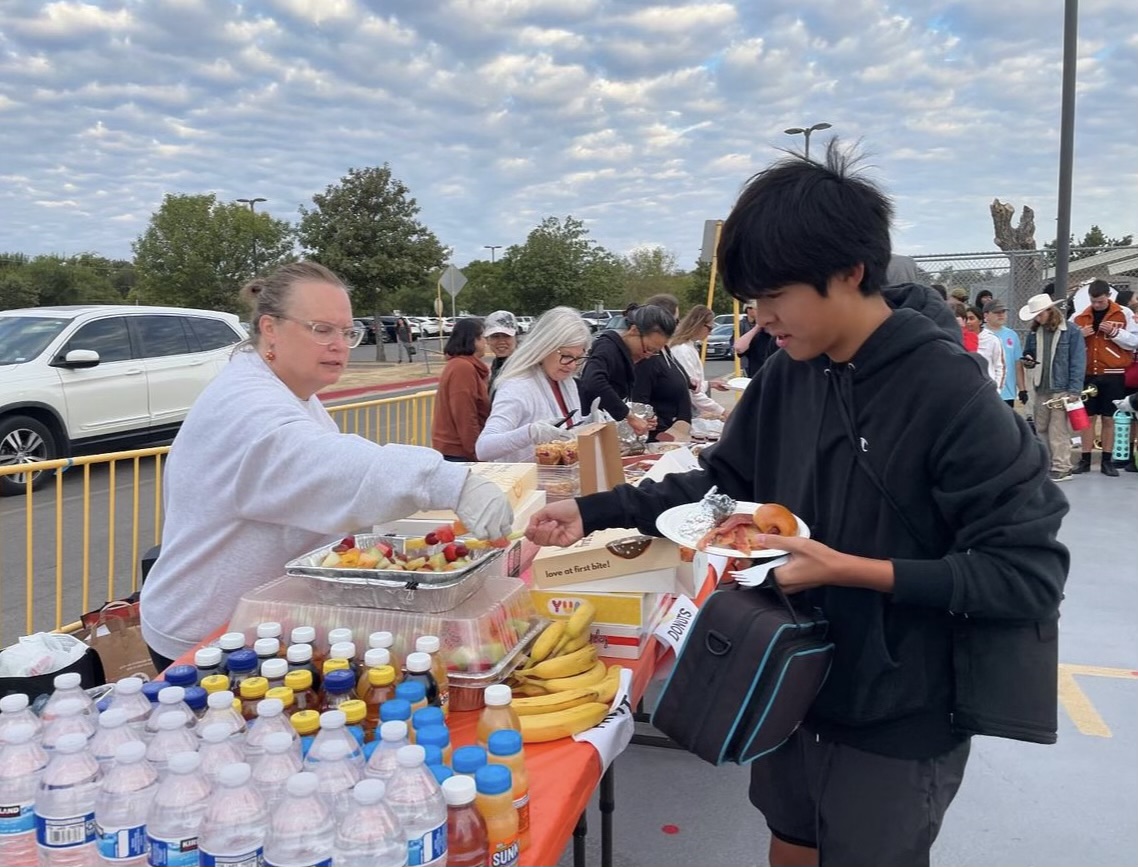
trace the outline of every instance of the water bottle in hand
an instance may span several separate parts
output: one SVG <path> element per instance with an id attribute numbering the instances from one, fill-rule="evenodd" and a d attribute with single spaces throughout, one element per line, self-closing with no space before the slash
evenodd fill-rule
<path id="1" fill-rule="evenodd" d="M 264 798 L 251 783 L 251 769 L 248 764 L 241 762 L 225 766 L 219 774 L 218 783 L 202 821 L 199 839 L 200 860 L 202 867 L 225 865 L 229 867 L 254 867 L 262 862 L 262 852 L 268 828 L 268 812 Z"/>
<path id="2" fill-rule="evenodd" d="M 16 867 L 34 867 L 37 863 L 34 804 L 41 777 L 48 762 L 48 755 L 37 742 L 37 727 L 30 723 L 17 723 L 0 729 L 0 864 Z"/>
<path id="3" fill-rule="evenodd" d="M 284 796 L 271 814 L 269 831 L 264 850 L 265 867 L 294 867 L 305 864 L 311 867 L 329 867 L 332 863 L 335 833 L 335 825 L 331 811 L 317 792 L 319 783 L 314 773 L 298 773 L 288 779 Z"/>
<path id="4" fill-rule="evenodd" d="M 89 751 L 87 738 L 78 732 L 60 737 L 40 780 L 34 809 L 39 860 L 41 867 L 87 867 L 97 861 L 95 814 L 95 803 L 102 775 L 98 763 Z"/>
<path id="5" fill-rule="evenodd" d="M 434 777 L 424 764 L 425 752 L 421 746 L 411 745 L 400 748 L 396 754 L 398 766 L 387 785 L 386 797 L 388 804 L 401 822 L 408 841 L 408 866 L 413 867 L 440 867 L 447 862 L 447 806 L 440 788 Z"/>
<path id="6" fill-rule="evenodd" d="M 408 858 L 407 839 L 399 819 L 384 801 L 385 784 L 379 779 L 365 779 L 356 784 L 352 791 L 352 803 L 337 828 L 334 863 L 356 867 L 404 867 Z"/>
<path id="7" fill-rule="evenodd" d="M 158 788 L 158 774 L 146 759 L 146 744 L 136 739 L 122 743 L 116 748 L 111 765 L 103 778 L 95 804 L 95 819 L 97 827 L 99 863 L 111 867 L 140 867 L 147 864 L 146 818 Z"/>
<path id="8" fill-rule="evenodd" d="M 149 864 L 155 867 L 195 867 L 199 864 L 198 839 L 202 818 L 209 805 L 210 784 L 200 769 L 200 756 L 195 752 L 182 752 L 172 756 L 169 762 L 168 775 L 161 781 L 147 816 L 147 835 L 149 850 Z"/>

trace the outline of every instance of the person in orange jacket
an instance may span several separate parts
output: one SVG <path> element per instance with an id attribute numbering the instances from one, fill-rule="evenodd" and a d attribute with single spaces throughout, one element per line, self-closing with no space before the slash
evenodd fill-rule
<path id="1" fill-rule="evenodd" d="M 473 318 L 463 318 L 458 320 L 444 350 L 448 360 L 441 375 L 437 391 L 432 429 L 432 446 L 450 461 L 477 462 L 476 443 L 489 416 L 490 404 L 488 388 L 490 369 L 482 360 L 488 348 L 481 321 Z"/>
<path id="2" fill-rule="evenodd" d="M 1086 341 L 1086 376 L 1083 388 L 1094 384 L 1098 392 L 1084 403 L 1089 417 L 1101 416 L 1102 450 L 1101 471 L 1108 476 L 1117 477 L 1118 473 L 1111 456 L 1114 443 L 1114 423 L 1115 401 L 1125 398 L 1124 369 L 1133 360 L 1138 344 L 1138 326 L 1127 312 L 1111 299 L 1111 286 L 1105 281 L 1097 278 L 1089 285 L 1090 305 L 1072 319 Z M 1077 474 L 1089 472 L 1094 442 L 1094 424 L 1081 432 L 1081 459 L 1072 472 Z"/>

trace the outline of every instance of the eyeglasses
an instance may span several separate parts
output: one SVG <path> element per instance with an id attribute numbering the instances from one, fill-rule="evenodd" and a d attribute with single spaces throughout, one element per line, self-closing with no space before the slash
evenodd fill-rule
<path id="1" fill-rule="evenodd" d="M 588 359 L 588 355 L 575 356 L 573 355 L 561 353 L 558 358 L 560 364 L 564 366 L 575 367 L 583 363 Z"/>
<path id="2" fill-rule="evenodd" d="M 359 346 L 364 336 L 364 330 L 358 327 L 340 328 L 332 324 L 324 322 L 301 320 L 279 314 L 276 318 L 291 321 L 309 329 L 314 340 L 320 345 L 327 346 L 332 344 L 338 334 L 349 348 L 355 348 Z"/>

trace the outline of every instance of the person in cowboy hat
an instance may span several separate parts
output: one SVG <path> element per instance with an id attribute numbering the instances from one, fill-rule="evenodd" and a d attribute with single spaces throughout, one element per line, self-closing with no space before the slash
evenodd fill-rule
<path id="1" fill-rule="evenodd" d="M 1032 323 L 1017 373 L 1019 398 L 1026 406 L 1030 394 L 1036 431 L 1050 452 L 1052 481 L 1063 481 L 1072 477 L 1071 432 L 1065 406 L 1061 400 L 1058 406 L 1049 406 L 1048 401 L 1069 396 L 1077 397 L 1081 389 L 1085 364 L 1085 346 L 1077 333 L 1069 327 L 1061 311 L 1064 302 L 1043 293 L 1031 297 L 1019 313 L 1020 321 Z"/>

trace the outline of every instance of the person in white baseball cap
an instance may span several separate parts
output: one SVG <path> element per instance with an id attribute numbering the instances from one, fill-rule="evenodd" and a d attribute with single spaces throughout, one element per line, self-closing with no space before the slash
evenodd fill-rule
<path id="1" fill-rule="evenodd" d="M 488 315 L 483 322 L 483 334 L 494 357 L 490 367 L 491 371 L 489 385 L 491 389 L 498 374 L 507 360 L 517 348 L 517 322 L 515 316 L 510 311 L 498 310 Z"/>

